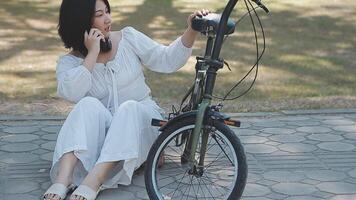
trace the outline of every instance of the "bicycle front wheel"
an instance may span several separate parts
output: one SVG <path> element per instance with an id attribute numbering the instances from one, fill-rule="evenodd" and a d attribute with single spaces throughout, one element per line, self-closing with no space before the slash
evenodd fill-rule
<path id="1" fill-rule="evenodd" d="M 245 154 L 240 141 L 231 129 L 221 122 L 215 122 L 211 124 L 204 125 L 203 132 L 208 135 L 207 146 L 203 165 L 198 167 L 201 169 L 199 173 L 192 173 L 191 166 L 186 155 L 185 146 L 192 133 L 195 126 L 195 118 L 186 118 L 169 127 L 163 132 L 160 135 L 152 147 L 147 158 L 145 177 L 146 187 L 149 197 L 154 200 L 177 199 L 221 199 L 226 200 L 239 199 L 242 195 L 246 183 L 247 173 L 247 167 Z M 199 152 L 202 141 L 201 136 L 198 146 L 195 158 L 199 161 Z M 161 153 L 164 157 L 165 162 L 163 166 L 158 165 Z"/>

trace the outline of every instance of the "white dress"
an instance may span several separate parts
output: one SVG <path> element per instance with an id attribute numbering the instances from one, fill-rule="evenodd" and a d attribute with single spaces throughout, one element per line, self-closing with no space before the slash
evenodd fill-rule
<path id="1" fill-rule="evenodd" d="M 92 72 L 82 65 L 83 59 L 69 54 L 59 57 L 56 72 L 58 84 L 57 92 L 59 96 L 76 104 L 65 121 L 58 135 L 50 175 L 53 182 L 58 174 L 58 161 L 64 153 L 74 151 L 75 156 L 80 160 L 74 170 L 73 181 L 77 186 L 81 183 L 89 171 L 98 163 L 114 161 L 120 161 L 116 169 L 111 172 L 110 177 L 103 185 L 104 188 L 113 188 L 120 184 L 126 185 L 130 184 L 133 173 L 146 159 L 149 149 L 158 135 L 157 128 L 151 126 L 151 118 L 161 118 L 161 108 L 151 99 L 150 89 L 145 82 L 142 65 L 156 72 L 168 73 L 176 71 L 186 63 L 193 50 L 184 46 L 180 36 L 168 46 L 161 45 L 140 32 L 131 27 L 126 27 L 121 30 L 122 35 L 115 58 L 105 64 L 97 62 Z"/>

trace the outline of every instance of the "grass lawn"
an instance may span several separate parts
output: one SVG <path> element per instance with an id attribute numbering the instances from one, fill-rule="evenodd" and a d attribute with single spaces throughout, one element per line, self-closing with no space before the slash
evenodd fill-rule
<path id="1" fill-rule="evenodd" d="M 287 0 L 283 1 L 263 0 L 272 12 L 268 15 L 260 12 L 266 35 L 267 49 L 260 66 L 257 82 L 248 94 L 236 100 L 225 102 L 225 112 L 272 111 L 287 109 L 356 108 L 356 0 L 336 0 L 332 1 L 312 0 Z M 0 2 L 0 114 L 56 114 L 67 113 L 72 105 L 56 97 L 55 67 L 58 56 L 67 52 L 64 48 L 57 34 L 58 12 L 60 1 L 36 0 L 9 0 Z M 167 44 L 183 33 L 189 13 L 196 9 L 205 8 L 220 13 L 226 1 L 214 0 L 137 0 L 133 1 L 123 0 L 111 0 L 113 22 L 113 29 L 118 30 L 128 25 L 132 26 L 160 42 Z M 254 37 L 248 16 L 238 26 L 235 33 L 227 39 L 221 55 L 231 65 L 232 73 L 225 69 L 219 72 L 215 91 L 216 95 L 222 95 L 249 70 L 254 61 L 255 55 Z M 146 77 L 154 97 L 166 109 L 172 104 L 177 104 L 191 84 L 194 77 L 195 56 L 203 54 L 205 38 L 201 35 L 194 46 L 193 55 L 184 68 L 173 74 L 161 74 L 145 70 Z M 241 0 L 231 18 L 237 19 L 245 11 Z M 250 76 L 245 84 L 233 94 L 239 94 L 247 88 L 254 76 Z"/>

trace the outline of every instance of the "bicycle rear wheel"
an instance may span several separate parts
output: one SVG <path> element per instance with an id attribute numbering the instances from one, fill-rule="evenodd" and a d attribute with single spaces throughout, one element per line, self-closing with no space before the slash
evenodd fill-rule
<path id="1" fill-rule="evenodd" d="M 247 172 L 247 167 L 245 155 L 243 148 L 239 140 L 232 130 L 224 124 L 216 121 L 212 124 L 204 125 L 203 129 L 208 136 L 208 143 L 203 166 L 199 166 L 203 169 L 199 175 L 191 173 L 191 163 L 183 161 L 189 160 L 184 155 L 185 144 L 187 144 L 186 140 L 192 134 L 195 124 L 195 118 L 186 118 L 167 128 L 158 138 L 152 147 L 147 158 L 145 176 L 146 187 L 149 197 L 154 200 L 171 199 L 226 199 L 231 200 L 240 198 L 246 184 Z M 165 164 L 158 168 L 158 161 L 162 152 L 164 152 Z M 199 151 L 201 142 L 200 138 L 197 151 Z M 196 153 L 196 160 L 199 160 L 199 153 Z"/>

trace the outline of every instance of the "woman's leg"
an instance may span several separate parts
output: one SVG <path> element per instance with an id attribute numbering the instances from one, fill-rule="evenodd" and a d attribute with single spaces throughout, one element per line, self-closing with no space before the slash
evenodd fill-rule
<path id="1" fill-rule="evenodd" d="M 110 126 L 111 119 L 112 117 L 110 112 L 104 107 L 100 101 L 92 97 L 85 97 L 78 102 L 67 118 L 58 135 L 57 142 L 53 158 L 53 163 L 50 174 L 53 183 L 61 183 L 66 186 L 71 183 L 80 184 L 85 177 L 88 171 L 91 171 L 94 167 L 104 141 L 106 129 Z M 57 199 L 58 195 L 53 195 L 57 198 L 50 198 L 53 199 Z"/>
<path id="2" fill-rule="evenodd" d="M 73 171 L 75 166 L 76 165 L 78 160 L 76 156 L 75 156 L 73 152 L 67 152 L 69 153 L 65 153 L 61 158 L 59 162 L 58 174 L 56 178 L 55 183 L 60 183 L 68 187 L 72 182 Z M 49 194 L 44 197 L 47 199 L 59 199 L 58 195 L 54 194 Z"/>
<path id="3" fill-rule="evenodd" d="M 77 163 L 78 159 L 74 154 L 73 152 L 68 152 L 63 155 L 60 160 L 58 174 L 56 181 L 57 183 L 61 183 L 66 186 L 70 185 L 72 182 L 73 171 L 75 166 Z"/>
<path id="4" fill-rule="evenodd" d="M 112 170 L 116 167 L 119 161 L 114 161 L 116 162 L 110 162 L 100 163 L 96 165 L 95 166 L 88 174 L 82 183 L 82 185 L 85 185 L 91 188 L 92 190 L 97 191 L 103 183 L 107 180 L 108 176 Z M 81 198 L 80 197 L 73 195 L 75 196 L 72 195 L 70 199 L 71 200 L 78 200 Z"/>

